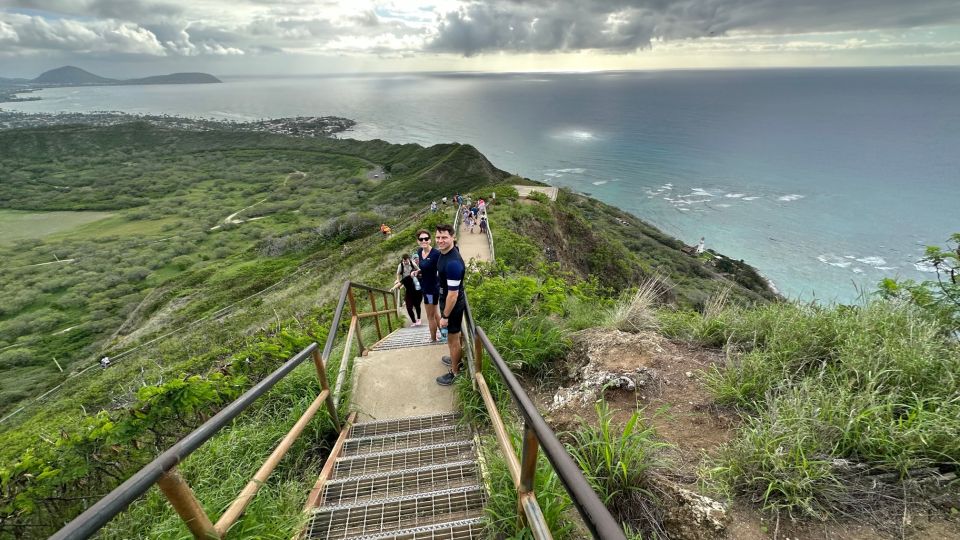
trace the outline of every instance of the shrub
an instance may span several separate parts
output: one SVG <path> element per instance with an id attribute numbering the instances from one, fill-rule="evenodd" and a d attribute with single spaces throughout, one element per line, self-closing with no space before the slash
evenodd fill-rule
<path id="1" fill-rule="evenodd" d="M 652 278 L 643 282 L 632 294 L 624 295 L 616 305 L 612 308 L 603 324 L 608 327 L 627 332 L 636 332 L 656 329 L 658 324 L 654 308 L 657 301 L 666 290 L 665 284 L 659 278 Z"/>
<path id="2" fill-rule="evenodd" d="M 591 485 L 615 517 L 623 523 L 635 526 L 647 534 L 662 535 L 662 513 L 658 505 L 658 497 L 649 478 L 655 470 L 667 464 L 662 451 L 670 445 L 659 440 L 653 428 L 642 421 L 640 411 L 634 411 L 622 430 L 615 430 L 612 425 L 613 414 L 604 400 L 596 404 L 598 420 L 595 424 L 582 419 L 580 427 L 570 434 L 572 442 L 567 445 L 567 449 L 583 471 Z"/>
<path id="3" fill-rule="evenodd" d="M 571 345 L 558 323 L 544 316 L 528 316 L 508 320 L 499 325 L 490 337 L 497 349 L 511 368 L 528 374 L 542 375 L 549 371 L 555 361 L 565 356 Z"/>

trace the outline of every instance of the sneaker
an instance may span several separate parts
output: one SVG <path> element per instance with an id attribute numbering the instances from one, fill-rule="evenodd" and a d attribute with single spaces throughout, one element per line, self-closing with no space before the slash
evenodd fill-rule
<path id="1" fill-rule="evenodd" d="M 441 357 L 441 361 L 445 366 L 450 367 L 452 363 L 452 360 L 450 356 L 445 356 Z M 462 359 L 461 361 L 461 366 L 462 364 Z"/>
<path id="2" fill-rule="evenodd" d="M 421 326 L 421 319 L 417 319 L 415 323 L 414 322 L 414 326 L 418 326 L 417 327 Z"/>
<path id="3" fill-rule="evenodd" d="M 438 385 L 445 386 L 449 386 L 453 384 L 457 376 L 451 371 L 439 377 L 435 378 Z"/>

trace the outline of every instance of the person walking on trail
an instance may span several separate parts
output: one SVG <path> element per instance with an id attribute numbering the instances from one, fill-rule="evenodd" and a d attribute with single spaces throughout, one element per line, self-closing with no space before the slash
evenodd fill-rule
<path id="1" fill-rule="evenodd" d="M 440 290 L 440 330 L 446 329 L 449 356 L 441 359 L 444 364 L 449 364 L 451 370 L 436 379 L 437 383 L 444 386 L 452 385 L 460 370 L 462 351 L 460 339 L 466 302 L 464 291 L 466 266 L 459 251 L 456 247 L 453 226 L 448 224 L 438 225 L 435 235 L 436 241 L 441 254 L 437 263 L 437 271 Z"/>
<path id="2" fill-rule="evenodd" d="M 475 218 L 473 214 L 468 214 L 465 219 L 464 225 L 469 231 L 472 235 L 474 233 L 475 223 Z"/>
<path id="3" fill-rule="evenodd" d="M 487 233 L 488 223 L 487 217 L 483 214 L 480 218 L 479 222 L 479 226 L 481 234 L 485 234 Z"/>
<path id="4" fill-rule="evenodd" d="M 402 285 L 404 289 L 404 301 L 408 315 L 413 326 L 421 326 L 421 309 L 420 305 L 422 300 L 421 287 L 419 282 L 413 274 L 419 269 L 415 263 L 408 254 L 404 254 L 400 263 L 397 269 L 397 280 L 394 287 Z"/>
<path id="5" fill-rule="evenodd" d="M 431 237 L 429 232 L 423 228 L 416 232 L 418 247 L 415 257 L 415 262 L 420 268 L 414 273 L 420 282 L 424 308 L 430 333 L 430 342 L 436 342 L 439 338 L 438 334 L 440 318 L 438 307 L 439 293 L 437 277 L 437 263 L 441 254 L 439 250 L 431 246 Z"/>
<path id="6" fill-rule="evenodd" d="M 478 201 L 477 205 L 478 211 L 481 215 L 486 213 L 486 203 L 481 197 Z"/>
<path id="7" fill-rule="evenodd" d="M 432 201 L 430 207 L 431 212 L 436 213 L 438 210 L 438 206 L 436 201 Z"/>

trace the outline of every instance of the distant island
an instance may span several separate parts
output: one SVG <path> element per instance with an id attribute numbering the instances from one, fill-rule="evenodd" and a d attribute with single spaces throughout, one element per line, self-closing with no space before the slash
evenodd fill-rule
<path id="1" fill-rule="evenodd" d="M 31 101 L 41 99 L 37 97 L 24 97 L 17 95 L 29 93 L 42 88 L 55 87 L 82 86 L 141 85 L 172 84 L 206 84 L 219 83 L 223 82 L 211 74 L 193 72 L 168 74 L 129 79 L 115 79 L 103 77 L 74 66 L 64 66 L 44 72 L 34 79 L 22 79 L 0 78 L 0 102 L 25 101 Z"/>

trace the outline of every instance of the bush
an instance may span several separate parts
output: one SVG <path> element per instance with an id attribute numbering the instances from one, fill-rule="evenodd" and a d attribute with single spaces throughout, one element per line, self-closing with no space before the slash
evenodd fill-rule
<path id="1" fill-rule="evenodd" d="M 664 534 L 661 523 L 662 517 L 657 495 L 650 479 L 655 470 L 666 465 L 662 451 L 670 445 L 659 440 L 653 428 L 641 421 L 641 411 L 635 411 L 621 430 L 615 430 L 612 426 L 613 414 L 604 400 L 596 404 L 597 424 L 581 419 L 581 426 L 571 434 L 572 442 L 567 445 L 567 449 L 583 471 L 587 479 L 611 512 L 621 523 L 639 528 L 642 532 L 659 536 Z"/>
<path id="2" fill-rule="evenodd" d="M 555 361 L 564 357 L 570 348 L 571 344 L 558 323 L 544 316 L 530 316 L 507 320 L 497 327 L 490 337 L 492 342 L 512 369 L 535 375 L 543 375 L 551 369 Z"/>
<path id="3" fill-rule="evenodd" d="M 834 514 L 854 511 L 884 495 L 857 476 L 868 470 L 906 475 L 915 468 L 931 466 L 954 468 L 960 461 L 960 347 L 944 333 L 942 325 L 915 306 L 896 301 L 881 300 L 858 306 L 821 307 L 780 303 L 750 310 L 732 307 L 717 310 L 709 317 L 682 313 L 666 314 L 664 327 L 677 334 L 699 336 L 710 343 L 727 342 L 730 346 L 730 359 L 724 368 L 714 367 L 707 373 L 706 382 L 720 402 L 737 405 L 744 413 L 744 425 L 735 441 L 726 446 L 704 471 L 705 480 L 718 489 L 760 500 L 766 510 L 824 518 Z"/>

